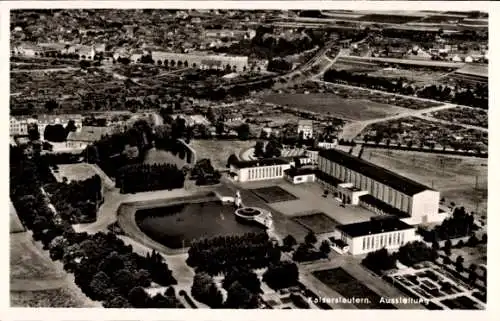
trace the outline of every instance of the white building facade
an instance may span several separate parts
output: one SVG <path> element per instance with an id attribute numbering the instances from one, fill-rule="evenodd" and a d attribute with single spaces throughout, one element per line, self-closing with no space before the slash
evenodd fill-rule
<path id="1" fill-rule="evenodd" d="M 265 160 L 247 161 L 243 161 L 235 163 L 230 165 L 230 172 L 233 176 L 233 180 L 240 182 L 256 181 L 283 178 L 285 174 L 285 170 L 289 169 L 291 167 L 290 163 L 280 159 L 263 159 Z"/>
<path id="2" fill-rule="evenodd" d="M 384 248 L 390 251 L 395 251 L 407 243 L 419 240 L 419 238 L 416 234 L 416 228 L 399 220 L 390 218 L 392 219 L 375 220 L 338 226 L 334 234 L 334 238 L 339 239 L 346 243 L 348 248 L 348 253 L 354 255 L 360 255 L 379 250 Z"/>
<path id="3" fill-rule="evenodd" d="M 299 120 L 297 130 L 298 134 L 301 134 L 302 132 L 302 138 L 304 139 L 308 139 L 313 137 L 313 121 L 311 120 Z"/>

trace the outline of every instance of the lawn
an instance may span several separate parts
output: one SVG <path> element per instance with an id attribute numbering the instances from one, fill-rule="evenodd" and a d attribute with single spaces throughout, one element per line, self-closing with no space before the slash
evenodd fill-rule
<path id="1" fill-rule="evenodd" d="M 297 200 L 298 198 L 282 188 L 278 186 L 270 186 L 266 187 L 263 187 L 250 190 L 256 195 L 262 199 L 267 203 L 275 203 L 289 201 L 293 200 Z"/>
<path id="2" fill-rule="evenodd" d="M 341 267 L 332 269 L 316 271 L 312 273 L 316 278 L 341 295 L 346 298 L 368 299 L 370 303 L 355 303 L 356 306 L 361 309 L 396 309 L 392 304 L 380 303 L 381 296 L 374 292 L 348 273 Z"/>
<path id="3" fill-rule="evenodd" d="M 56 263 L 51 260 L 47 251 L 44 251 L 39 243 L 34 243 L 31 238 L 31 233 L 22 233 L 10 234 L 10 293 L 11 305 L 17 307 L 91 307 L 99 304 L 92 301 L 85 296 L 71 280 L 63 269 L 61 263 Z"/>
<path id="4" fill-rule="evenodd" d="M 196 151 L 198 160 L 205 158 L 210 159 L 212 164 L 215 168 L 226 168 L 227 161 L 230 155 L 234 153 L 238 156 L 241 152 L 256 145 L 254 140 L 243 141 L 237 140 L 191 140 L 189 145 Z"/>
<path id="5" fill-rule="evenodd" d="M 70 288 L 59 288 L 59 289 L 36 291 L 24 291 L 22 292 L 10 291 L 10 303 L 11 307 L 36 308 L 36 307 L 63 308 L 82 308 L 99 307 L 98 303 L 91 301 L 85 297 L 83 295 L 78 289 Z"/>
<path id="6" fill-rule="evenodd" d="M 323 213 L 316 213 L 307 215 L 295 217 L 294 220 L 295 221 L 314 233 L 317 234 L 332 232 L 339 223 L 325 214 Z"/>
<path id="7" fill-rule="evenodd" d="M 260 232 L 264 228 L 258 225 L 238 223 L 235 219 L 234 212 L 235 208 L 231 205 L 224 205 L 217 201 L 203 201 L 202 202 L 192 203 L 184 202 L 184 203 L 149 209 L 141 209 L 136 212 L 136 221 L 140 229 L 154 240 L 170 248 L 175 249 L 189 246 L 192 241 L 202 238 L 209 238 L 224 235 L 238 235 L 250 232 Z"/>
<path id="8" fill-rule="evenodd" d="M 81 181 L 89 178 L 97 174 L 94 170 L 93 167 L 88 164 L 84 163 L 78 163 L 74 164 L 62 164 L 58 165 L 58 173 L 54 171 L 54 175 L 60 183 L 65 176 L 69 181 Z"/>
<path id="9" fill-rule="evenodd" d="M 10 233 L 16 233 L 25 231 L 25 229 L 21 222 L 13 205 L 12 202 L 8 202 L 10 203 L 10 207 L 9 211 L 10 215 Z"/>
<path id="10" fill-rule="evenodd" d="M 353 121 L 362 120 L 366 120 L 383 117 L 400 113 L 405 110 L 399 107 L 392 106 L 367 100 L 353 99 L 345 99 L 333 94 L 325 93 L 303 94 L 298 93 L 292 94 L 288 93 L 284 94 L 274 93 L 263 97 L 264 101 L 271 103 L 290 107 L 323 114 L 328 113 L 332 116 Z"/>
<path id="11" fill-rule="evenodd" d="M 11 279 L 54 279 L 64 276 L 64 272 L 56 266 L 56 265 L 49 257 L 48 252 L 44 251 L 38 243 L 33 243 L 30 233 L 17 233 L 15 234 L 10 234 L 10 275 Z"/>
<path id="12" fill-rule="evenodd" d="M 453 202 L 459 206 L 463 206 L 469 211 L 473 211 L 480 216 L 486 215 L 488 187 L 487 179 L 488 175 L 487 164 L 487 160 L 478 158 L 457 156 L 452 156 L 417 152 L 399 151 L 389 151 L 370 149 L 364 152 L 364 158 L 369 161 L 428 186 L 436 189 L 441 192 L 441 197 L 445 199 L 446 204 Z"/>

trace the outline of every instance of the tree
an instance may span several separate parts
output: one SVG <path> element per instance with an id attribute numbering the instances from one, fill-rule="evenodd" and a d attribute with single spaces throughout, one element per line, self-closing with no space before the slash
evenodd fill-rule
<path id="1" fill-rule="evenodd" d="M 326 240 L 325 240 L 321 243 L 320 247 L 320 251 L 325 255 L 323 256 L 327 257 L 331 250 L 330 243 Z"/>
<path id="2" fill-rule="evenodd" d="M 128 300 L 133 307 L 138 308 L 147 308 L 148 306 L 149 296 L 143 288 L 139 286 L 136 286 L 129 291 L 128 296 Z"/>
<path id="3" fill-rule="evenodd" d="M 368 253 L 368 255 L 362 260 L 362 264 L 371 270 L 377 273 L 381 273 L 383 271 L 390 270 L 396 268 L 396 259 L 395 255 L 392 255 L 384 248 L 373 252 Z"/>
<path id="4" fill-rule="evenodd" d="M 401 247 L 397 253 L 397 259 L 403 264 L 407 266 L 412 266 L 415 264 L 425 261 L 433 261 L 437 258 L 436 254 L 438 254 L 430 248 L 424 243 L 420 241 L 411 242 L 406 244 Z"/>
<path id="5" fill-rule="evenodd" d="M 253 293 L 258 293 L 262 292 L 261 290 L 260 281 L 258 277 L 254 272 L 249 269 L 245 267 L 234 267 L 226 274 L 222 284 L 224 289 L 228 290 L 234 282 L 239 282 L 239 284 L 248 290 Z"/>
<path id="6" fill-rule="evenodd" d="M 45 103 L 45 109 L 46 109 L 50 112 L 51 112 L 59 107 L 58 103 L 53 99 L 49 100 Z"/>
<path id="7" fill-rule="evenodd" d="M 105 297 L 107 291 L 111 286 L 111 281 L 107 274 L 105 272 L 101 271 L 100 271 L 93 277 L 91 282 L 90 284 L 90 288 L 92 292 L 92 294 L 91 298 L 93 298 L 99 300 L 103 300 L 107 297 Z"/>
<path id="8" fill-rule="evenodd" d="M 241 309 L 250 309 L 258 307 L 258 299 L 257 295 L 251 292 L 240 284 L 240 282 L 234 281 L 227 291 L 228 293 L 226 302 L 224 304 L 226 308 Z"/>
<path id="9" fill-rule="evenodd" d="M 119 295 L 117 296 L 108 296 L 108 300 L 105 301 L 103 305 L 106 308 L 132 308 L 132 306 L 123 296 Z"/>
<path id="10" fill-rule="evenodd" d="M 467 245 L 471 247 L 474 247 L 478 245 L 479 244 L 479 240 L 474 232 L 469 238 L 467 242 Z"/>
<path id="11" fill-rule="evenodd" d="M 218 308 L 222 307 L 223 299 L 222 295 L 213 281 L 212 277 L 206 273 L 202 272 L 195 273 L 193 280 L 193 284 L 191 289 L 191 293 L 194 298 L 199 301 L 206 304 L 212 308 Z"/>
<path id="12" fill-rule="evenodd" d="M 247 140 L 249 137 L 250 133 L 250 129 L 248 124 L 246 123 L 244 123 L 237 127 L 238 138 L 241 140 Z"/>
<path id="13" fill-rule="evenodd" d="M 226 166 L 227 168 L 231 167 L 229 166 L 239 161 L 238 157 L 234 154 L 231 154 L 228 158 Z"/>
<path id="14" fill-rule="evenodd" d="M 257 141 L 255 146 L 254 149 L 254 156 L 258 158 L 263 157 L 264 153 L 264 145 L 263 141 L 259 140 L 260 141 Z"/>
<path id="15" fill-rule="evenodd" d="M 286 248 L 289 249 L 290 249 L 297 244 L 297 242 L 295 238 L 291 235 L 289 234 L 283 239 L 283 243 Z"/>
<path id="16" fill-rule="evenodd" d="M 309 231 L 307 235 L 305 236 L 304 241 L 307 245 L 313 246 L 317 241 L 317 239 L 315 235 L 312 231 Z"/>
<path id="17" fill-rule="evenodd" d="M 274 264 L 271 264 L 263 275 L 263 280 L 268 286 L 275 290 L 290 287 L 296 285 L 299 279 L 299 273 L 297 265 L 295 263 L 288 261 L 281 261 Z"/>
<path id="18" fill-rule="evenodd" d="M 449 256 L 451 255 L 451 249 L 452 245 L 450 240 L 446 240 L 445 242 L 444 249 L 445 254 Z"/>
<path id="19" fill-rule="evenodd" d="M 30 141 L 36 141 L 40 139 L 40 135 L 38 127 L 39 126 L 35 123 L 31 124 L 28 124 L 28 136 Z"/>

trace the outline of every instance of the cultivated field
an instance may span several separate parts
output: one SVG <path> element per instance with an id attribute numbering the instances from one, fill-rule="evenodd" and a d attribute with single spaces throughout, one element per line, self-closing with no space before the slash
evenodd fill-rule
<path id="1" fill-rule="evenodd" d="M 339 223 L 325 214 L 323 213 L 315 213 L 296 217 L 295 216 L 294 220 L 308 229 L 316 234 L 320 234 L 329 232 L 333 232 L 335 228 Z"/>
<path id="2" fill-rule="evenodd" d="M 483 109 L 476 108 L 462 107 L 456 107 L 456 108 L 438 111 L 427 115 L 436 118 L 441 119 L 455 123 L 459 123 L 464 124 L 471 125 L 484 128 L 488 128 L 488 111 Z"/>
<path id="3" fill-rule="evenodd" d="M 364 152 L 364 158 L 369 161 L 393 171 L 416 181 L 434 188 L 441 192 L 441 197 L 445 198 L 446 205 L 453 202 L 460 206 L 464 206 L 466 210 L 476 212 L 479 216 L 486 215 L 487 205 L 487 177 L 488 173 L 487 168 L 487 160 L 478 158 L 455 156 L 448 156 L 418 152 L 398 151 L 392 151 L 369 149 Z M 476 176 L 477 178 L 477 190 L 476 187 Z"/>
<path id="4" fill-rule="evenodd" d="M 264 101 L 276 104 L 323 114 L 328 113 L 332 116 L 355 121 L 360 120 L 367 120 L 397 114 L 403 111 L 401 108 L 366 100 L 350 99 L 345 99 L 333 94 L 321 93 L 315 94 L 272 94 L 265 97 Z"/>
<path id="5" fill-rule="evenodd" d="M 238 156 L 240 152 L 241 152 L 256 145 L 254 140 L 243 141 L 237 140 L 191 140 L 189 145 L 196 151 L 198 160 L 205 158 L 210 158 L 212 165 L 216 168 L 226 168 L 227 161 L 230 155 L 234 153 Z"/>
<path id="6" fill-rule="evenodd" d="M 273 203 L 284 202 L 298 199 L 297 197 L 278 186 L 267 186 L 269 187 L 264 187 L 250 190 L 267 203 Z"/>
<path id="7" fill-rule="evenodd" d="M 355 304 L 359 309 L 395 309 L 395 307 L 389 304 L 380 303 L 380 296 L 374 292 L 358 280 L 345 271 L 342 267 L 326 270 L 316 271 L 312 273 L 313 275 L 326 285 L 346 298 L 356 298 L 364 300 L 369 299 L 368 303 L 364 302 Z"/>

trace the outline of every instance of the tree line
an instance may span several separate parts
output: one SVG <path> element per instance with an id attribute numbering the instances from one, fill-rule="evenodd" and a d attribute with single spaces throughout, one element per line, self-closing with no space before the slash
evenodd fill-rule
<path id="1" fill-rule="evenodd" d="M 121 193 L 133 193 L 149 191 L 161 190 L 165 189 L 170 190 L 184 187 L 185 177 L 183 171 L 177 168 L 177 166 L 172 164 L 136 164 L 122 167 L 118 171 L 116 177 L 116 187 L 119 188 Z"/>
<path id="2" fill-rule="evenodd" d="M 272 262 L 276 262 L 280 260 L 281 251 L 278 246 L 271 241 L 266 232 L 260 233 L 248 233 L 243 235 L 233 236 L 222 236 L 209 239 L 204 239 L 193 242 L 188 252 L 188 258 L 186 262 L 189 266 L 197 268 L 212 275 L 216 275 L 234 267 L 245 266 L 251 268 L 260 268 L 268 266 Z"/>
<path id="3" fill-rule="evenodd" d="M 97 175 L 95 175 L 83 181 L 73 181 L 68 183 L 67 179 L 63 178 L 63 182 L 56 182 L 45 185 L 44 188 L 60 217 L 64 220 L 72 224 L 87 223 L 95 221 L 99 205 L 103 202 L 103 197 L 101 193 L 101 178 Z"/>

